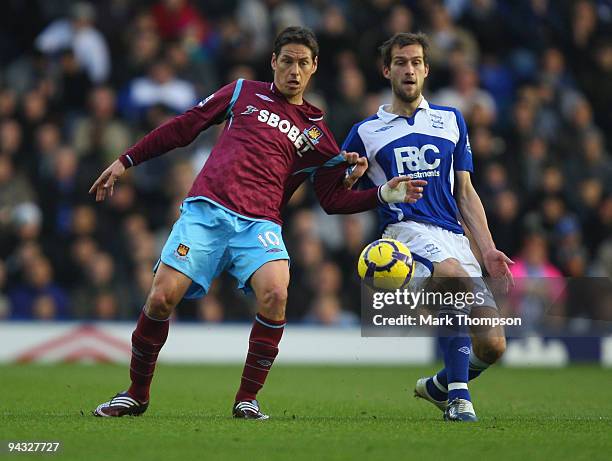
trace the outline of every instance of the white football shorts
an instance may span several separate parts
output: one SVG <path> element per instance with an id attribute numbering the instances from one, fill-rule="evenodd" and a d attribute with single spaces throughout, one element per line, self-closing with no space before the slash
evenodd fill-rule
<path id="1" fill-rule="evenodd" d="M 388 225 L 383 233 L 383 237 L 397 240 L 407 245 L 414 257 L 416 263 L 413 277 L 416 283 L 412 284 L 412 289 L 418 289 L 432 273 L 433 263 L 438 263 L 450 258 L 458 260 L 462 267 L 477 286 L 477 290 L 481 290 L 485 295 L 483 306 L 497 308 L 494 298 L 483 279 L 481 266 L 472 252 L 468 238 L 464 235 L 455 233 L 434 225 L 410 221 L 403 221 Z"/>
<path id="2" fill-rule="evenodd" d="M 469 277 L 482 277 L 482 270 L 470 247 L 469 239 L 464 235 L 452 232 L 437 226 L 411 221 L 403 221 L 388 225 L 383 234 L 383 238 L 389 238 L 397 240 L 407 245 L 411 252 L 434 263 L 438 263 L 450 258 L 457 259 Z"/>

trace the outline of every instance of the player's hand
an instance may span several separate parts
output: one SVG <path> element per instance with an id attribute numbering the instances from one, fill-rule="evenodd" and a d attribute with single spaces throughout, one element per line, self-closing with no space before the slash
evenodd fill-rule
<path id="1" fill-rule="evenodd" d="M 89 194 L 95 194 L 96 202 L 103 201 L 107 195 L 112 196 L 114 192 L 114 184 L 119 177 L 125 172 L 125 168 L 119 160 L 116 160 L 106 169 L 94 183 L 90 189 Z"/>
<path id="2" fill-rule="evenodd" d="M 484 252 L 483 257 L 485 267 L 490 276 L 494 278 L 503 279 L 505 286 L 505 290 L 507 293 L 510 287 L 514 287 L 514 280 L 509 268 L 514 262 L 506 255 L 502 252 L 494 248 Z"/>
<path id="3" fill-rule="evenodd" d="M 415 180 L 405 176 L 399 176 L 391 179 L 381 187 L 380 194 L 383 200 L 387 203 L 408 203 L 413 204 L 423 197 L 423 188 L 427 185 L 427 181 L 423 180 Z"/>
<path id="4" fill-rule="evenodd" d="M 351 189 L 358 180 L 364 174 L 368 167 L 368 163 L 367 158 L 359 156 L 359 154 L 354 152 L 350 152 L 342 151 L 341 154 L 344 158 L 347 163 L 352 166 L 349 169 L 349 174 L 345 178 L 343 183 L 346 189 Z"/>

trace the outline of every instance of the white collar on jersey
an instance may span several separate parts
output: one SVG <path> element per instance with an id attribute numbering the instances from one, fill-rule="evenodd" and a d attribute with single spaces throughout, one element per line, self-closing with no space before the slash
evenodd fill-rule
<path id="1" fill-rule="evenodd" d="M 389 104 L 385 105 L 381 105 L 378 110 L 377 115 L 381 120 L 387 124 L 399 117 L 403 117 L 402 116 L 389 112 L 385 109 L 391 108 Z M 430 109 L 429 103 L 427 101 L 422 95 L 421 100 L 418 106 L 417 105 L 417 109 L 423 109 L 427 110 Z"/>

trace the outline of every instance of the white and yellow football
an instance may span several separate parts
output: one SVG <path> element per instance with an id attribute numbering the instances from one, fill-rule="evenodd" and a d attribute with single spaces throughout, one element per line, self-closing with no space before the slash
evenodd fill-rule
<path id="1" fill-rule="evenodd" d="M 376 288 L 385 289 L 392 289 L 403 288 L 409 283 L 414 271 L 414 261 L 410 251 L 407 246 L 397 240 L 389 239 L 379 239 L 366 246 L 359 257 L 358 266 L 358 272 L 361 278 L 371 284 Z"/>

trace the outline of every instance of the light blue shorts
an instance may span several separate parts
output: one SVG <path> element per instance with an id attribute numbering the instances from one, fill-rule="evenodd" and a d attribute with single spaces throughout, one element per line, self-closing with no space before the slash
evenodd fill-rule
<path id="1" fill-rule="evenodd" d="M 226 271 L 238 280 L 238 287 L 247 292 L 252 291 L 248 283 L 253 273 L 266 263 L 275 260 L 290 260 L 289 256 L 282 238 L 282 227 L 270 221 L 245 217 L 207 199 L 198 197 L 185 200 L 181 207 L 181 215 L 174 225 L 162 251 L 160 261 L 189 277 L 193 281 L 184 298 L 198 298 L 206 294 L 214 278 Z M 159 260 L 154 269 L 159 266 Z"/>

